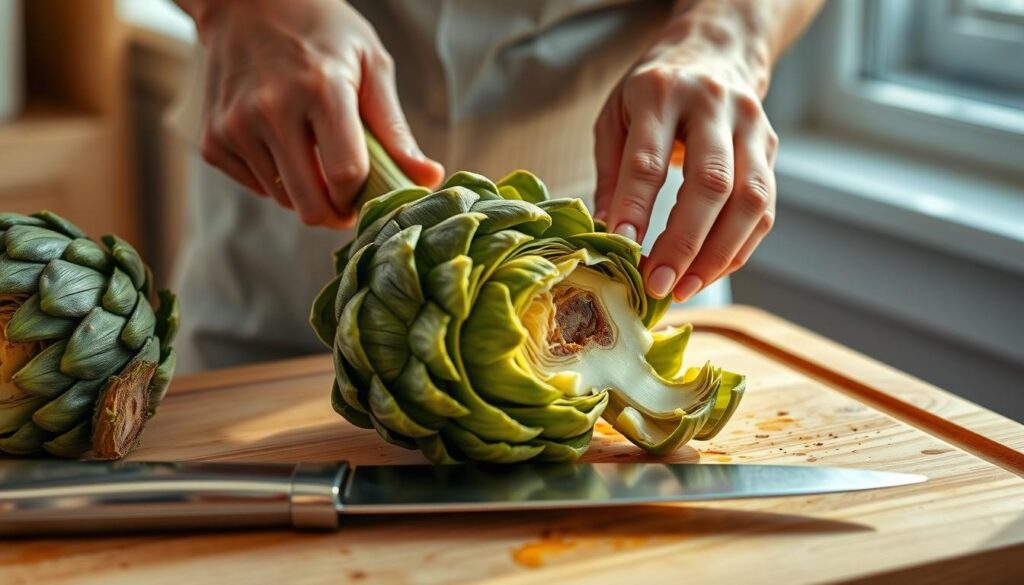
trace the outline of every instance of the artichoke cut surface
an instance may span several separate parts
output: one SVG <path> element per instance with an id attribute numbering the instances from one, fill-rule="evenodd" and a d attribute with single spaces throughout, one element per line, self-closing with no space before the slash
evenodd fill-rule
<path id="1" fill-rule="evenodd" d="M 170 345 L 177 327 L 178 313 L 175 297 L 167 291 L 154 292 L 151 273 L 132 246 L 115 236 L 105 236 L 100 244 L 88 238 L 79 228 L 53 213 L 44 211 L 30 216 L 0 212 L 0 430 L 0 453 L 27 455 L 43 453 L 64 457 L 120 458 L 130 452 L 166 390 L 175 368 L 175 354 Z"/>
<path id="2" fill-rule="evenodd" d="M 356 426 L 375 429 L 387 442 L 422 451 L 432 462 L 551 460 L 574 460 L 586 451 L 599 416 L 646 452 L 668 453 L 692 439 L 711 439 L 731 416 L 743 393 L 744 378 L 710 365 L 684 369 L 681 359 L 691 332 L 690 326 L 651 333 L 670 301 L 647 298 L 639 271 L 640 249 L 634 241 L 599 230 L 580 200 L 548 198 L 546 187 L 532 174 L 519 170 L 495 184 L 480 175 L 455 173 L 437 193 L 415 187 L 398 189 L 368 202 L 361 211 L 355 240 L 336 254 L 336 277 L 321 291 L 312 308 L 311 325 L 335 354 L 336 380 L 332 395 L 334 409 Z"/>

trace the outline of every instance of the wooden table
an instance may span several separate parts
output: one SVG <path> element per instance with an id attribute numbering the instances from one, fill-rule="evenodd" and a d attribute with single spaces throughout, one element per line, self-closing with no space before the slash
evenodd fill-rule
<path id="1" fill-rule="evenodd" d="M 875 492 L 608 510 L 345 519 L 343 531 L 332 534 L 300 534 L 284 531 L 20 541 L 0 545 L 0 583 L 345 583 L 454 583 L 483 581 L 505 583 L 781 583 L 854 581 L 867 578 L 880 582 L 1024 582 L 1024 430 L 1023 426 L 763 312 L 737 306 L 728 309 L 671 313 L 669 322 L 694 321 L 699 331 L 691 342 L 687 363 L 708 360 L 748 375 L 748 392 L 733 420 L 714 441 L 690 444 L 666 461 L 835 465 L 921 473 L 931 478 L 927 483 Z M 133 457 L 139 460 L 311 461 L 347 459 L 357 464 L 422 463 L 420 454 L 383 444 L 374 433 L 349 426 L 329 407 L 331 360 L 320 356 L 184 377 L 177 380 Z M 585 460 L 622 462 L 651 460 L 601 422 Z"/>

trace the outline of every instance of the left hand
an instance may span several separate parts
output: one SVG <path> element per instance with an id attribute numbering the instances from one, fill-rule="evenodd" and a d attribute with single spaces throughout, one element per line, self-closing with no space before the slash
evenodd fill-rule
<path id="1" fill-rule="evenodd" d="M 610 230 L 642 243 L 656 198 L 665 181 L 676 139 L 685 145 L 684 180 L 666 227 L 641 267 L 649 294 L 659 299 L 672 293 L 677 301 L 684 301 L 714 281 L 742 267 L 772 226 L 775 215 L 776 189 L 773 168 L 778 141 L 760 102 L 767 89 L 769 69 L 767 50 L 743 38 L 743 31 L 714 22 L 682 19 L 669 26 L 663 36 L 613 90 L 595 124 L 597 174 L 596 215 L 607 220 Z"/>

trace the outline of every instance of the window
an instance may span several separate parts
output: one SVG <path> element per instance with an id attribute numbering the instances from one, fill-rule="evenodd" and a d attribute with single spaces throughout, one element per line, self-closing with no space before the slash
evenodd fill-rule
<path id="1" fill-rule="evenodd" d="M 818 66 L 825 85 L 815 104 L 819 122 L 930 151 L 939 151 L 989 166 L 1001 167 L 1017 173 L 1024 171 L 1024 0 L 849 0 L 833 4 L 829 13 L 833 54 L 823 56 Z"/>

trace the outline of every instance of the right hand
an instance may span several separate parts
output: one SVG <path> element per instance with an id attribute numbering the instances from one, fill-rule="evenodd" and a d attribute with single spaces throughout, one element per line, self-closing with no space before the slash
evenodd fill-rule
<path id="1" fill-rule="evenodd" d="M 207 76 L 201 151 L 204 159 L 259 195 L 272 197 L 281 205 L 295 210 L 305 224 L 342 228 L 355 223 L 354 201 L 370 170 L 363 129 L 363 120 L 395 161 L 417 184 L 434 187 L 444 178 L 444 168 L 421 153 L 400 106 L 394 81 L 394 64 L 369 23 L 348 4 L 339 0 L 198 0 L 190 6 L 182 2 L 195 18 L 201 41 L 207 49 Z"/>

